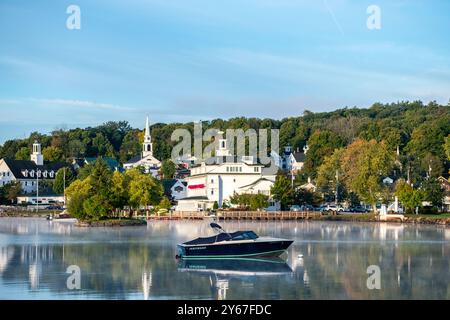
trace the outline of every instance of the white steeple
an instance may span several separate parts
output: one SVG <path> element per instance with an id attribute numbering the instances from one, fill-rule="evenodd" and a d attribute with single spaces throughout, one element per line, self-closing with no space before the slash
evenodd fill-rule
<path id="1" fill-rule="evenodd" d="M 221 139 L 217 140 L 219 141 L 219 145 L 217 149 L 216 150 L 216 156 L 230 156 L 230 150 L 228 149 L 227 140 L 228 139 Z M 218 134 L 223 136 L 223 133 L 225 132 L 219 131 Z"/>
<path id="2" fill-rule="evenodd" d="M 43 165 L 44 159 L 43 160 L 43 156 L 41 153 L 41 144 L 36 141 L 33 144 L 33 151 L 31 155 L 31 161 L 35 162 L 37 166 L 38 165 Z"/>
<path id="3" fill-rule="evenodd" d="M 153 149 L 151 139 L 149 123 L 149 119 L 147 115 L 146 122 L 145 133 L 144 137 L 143 148 L 142 157 L 152 156 L 153 154 Z"/>

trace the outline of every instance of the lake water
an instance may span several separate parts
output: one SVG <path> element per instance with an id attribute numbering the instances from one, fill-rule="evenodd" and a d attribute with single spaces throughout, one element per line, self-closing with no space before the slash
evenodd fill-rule
<path id="1" fill-rule="evenodd" d="M 229 231 L 248 229 L 253 230 L 262 236 L 271 236 L 295 239 L 287 254 L 278 260 L 234 260 L 182 262 L 175 260 L 176 244 L 196 237 L 213 234 L 208 225 L 209 221 L 161 221 L 149 222 L 147 226 L 114 228 L 79 228 L 68 222 L 51 222 L 44 219 L 20 218 L 0 218 L 0 299 L 450 299 L 450 228 L 394 224 L 307 221 L 273 222 L 227 222 L 221 224 Z M 367 286 L 367 268 L 373 264 L 380 268 L 380 289 L 369 290 Z M 80 289 L 69 289 L 67 285 L 67 267 L 77 265 L 80 271 Z"/>

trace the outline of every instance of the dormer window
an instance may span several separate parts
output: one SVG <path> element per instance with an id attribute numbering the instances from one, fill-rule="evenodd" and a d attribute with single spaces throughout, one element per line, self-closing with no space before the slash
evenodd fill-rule
<path id="1" fill-rule="evenodd" d="M 28 176 L 28 170 L 23 170 L 25 171 L 22 171 L 23 176 L 26 177 Z"/>
<path id="2" fill-rule="evenodd" d="M 37 173 L 37 177 L 41 177 L 41 170 L 38 170 Z"/>
<path id="3" fill-rule="evenodd" d="M 49 175 L 51 179 L 52 178 L 54 177 L 54 171 L 52 171 L 54 170 L 50 171 Z"/>
<path id="4" fill-rule="evenodd" d="M 34 170 L 31 170 L 30 172 L 30 176 L 33 177 L 34 177 Z"/>

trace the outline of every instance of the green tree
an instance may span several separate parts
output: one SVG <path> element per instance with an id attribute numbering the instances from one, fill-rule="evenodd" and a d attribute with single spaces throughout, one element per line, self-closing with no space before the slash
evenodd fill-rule
<path id="1" fill-rule="evenodd" d="M 257 194 L 252 194 L 250 197 L 250 206 L 251 210 L 260 210 L 268 207 L 269 203 L 269 197 L 266 195 L 259 193 Z"/>
<path id="2" fill-rule="evenodd" d="M 83 203 L 83 207 L 86 218 L 90 220 L 97 221 L 108 216 L 113 209 L 109 202 L 107 198 L 100 194 L 96 194 L 86 199 Z"/>
<path id="3" fill-rule="evenodd" d="M 361 140 L 357 140 L 346 148 L 341 158 L 342 174 L 343 181 L 349 190 L 354 192 L 364 201 L 371 204 L 375 213 L 377 201 L 381 199 L 382 193 L 384 186 L 382 182 L 382 177 L 386 176 L 391 170 L 393 166 L 393 153 L 388 150 L 383 142 L 379 143 L 374 140 L 369 141 Z"/>
<path id="4" fill-rule="evenodd" d="M 70 184 L 74 181 L 75 177 L 74 173 L 71 169 L 67 167 L 63 167 L 58 170 L 56 174 L 52 189 L 57 194 L 64 194 L 64 184 L 66 188 L 70 186 Z M 65 184 L 64 182 L 65 179 Z"/>
<path id="5" fill-rule="evenodd" d="M 10 201 L 11 204 L 15 202 L 13 201 L 16 201 L 18 196 L 21 194 L 22 190 L 20 182 L 16 181 L 12 181 L 10 182 L 4 186 L 4 193 L 6 197 L 6 199 Z"/>
<path id="6" fill-rule="evenodd" d="M 407 212 L 413 213 L 415 208 L 421 206 L 423 199 L 423 193 L 421 190 L 413 189 L 412 186 L 407 183 L 402 179 L 396 182 L 396 194 L 398 197 L 400 202 L 407 208 Z"/>
<path id="7" fill-rule="evenodd" d="M 172 179 L 174 176 L 176 171 L 176 167 L 175 163 L 171 160 L 169 159 L 163 160 L 161 168 L 162 175 L 164 179 Z"/>
<path id="8" fill-rule="evenodd" d="M 326 130 L 316 130 L 308 140 L 308 145 L 309 149 L 306 155 L 304 166 L 301 171 L 305 172 L 308 176 L 315 178 L 317 173 L 317 170 L 322 163 L 325 157 L 332 154 L 336 148 L 339 148 L 343 146 L 343 142 L 341 138 L 333 132 Z"/>
<path id="9" fill-rule="evenodd" d="M 18 160 L 30 160 L 30 157 L 31 153 L 30 148 L 26 147 L 22 147 L 16 152 L 15 157 L 15 159 Z"/>
<path id="10" fill-rule="evenodd" d="M 332 155 L 325 157 L 325 158 L 321 166 L 318 168 L 317 179 L 316 183 L 321 192 L 327 195 L 334 195 L 335 193 L 337 183 L 339 183 L 339 174 L 342 174 L 341 160 L 345 151 L 343 148 L 334 150 Z M 341 189 L 337 191 L 342 191 Z M 342 192 L 339 193 L 342 194 Z"/>
<path id="11" fill-rule="evenodd" d="M 47 161 L 53 162 L 62 160 L 63 158 L 63 152 L 62 150 L 58 148 L 53 146 L 49 146 L 49 147 L 44 148 L 42 152 L 44 159 Z"/>
<path id="12" fill-rule="evenodd" d="M 277 174 L 274 185 L 271 188 L 271 194 L 274 200 L 279 201 L 281 205 L 282 211 L 289 205 L 293 203 L 294 192 L 291 185 L 291 181 L 286 176 L 282 174 Z"/>
<path id="13" fill-rule="evenodd" d="M 450 133 L 445 139 L 444 143 L 444 147 L 446 155 L 448 160 L 450 160 Z"/>
<path id="14" fill-rule="evenodd" d="M 138 172 L 138 173 L 133 175 L 129 185 L 129 203 L 132 207 L 137 208 L 140 206 L 144 206 L 155 205 L 159 203 L 163 195 L 163 189 L 162 185 L 155 180 L 152 176 Z"/>
<path id="15" fill-rule="evenodd" d="M 110 198 L 112 206 L 117 209 L 120 209 L 127 205 L 129 196 L 128 192 L 128 188 L 129 180 L 125 175 L 117 171 L 115 171 L 112 176 L 111 183 L 111 196 Z"/>
<path id="16" fill-rule="evenodd" d="M 442 188 L 440 183 L 436 178 L 430 177 L 429 179 L 425 180 L 422 184 L 423 197 L 424 201 L 428 201 L 432 203 L 432 205 L 440 209 L 442 206 L 445 193 L 444 189 Z"/>

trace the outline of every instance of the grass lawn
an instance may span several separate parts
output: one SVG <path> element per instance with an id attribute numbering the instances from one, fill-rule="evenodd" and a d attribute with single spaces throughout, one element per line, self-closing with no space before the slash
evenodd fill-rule
<path id="1" fill-rule="evenodd" d="M 432 215 L 425 214 L 421 214 L 415 215 L 417 214 L 412 214 L 404 215 L 407 217 L 412 219 L 417 218 L 422 218 L 439 219 L 445 219 L 450 218 L 450 213 L 443 213 L 441 214 L 434 214 L 436 215 L 430 214 Z"/>

